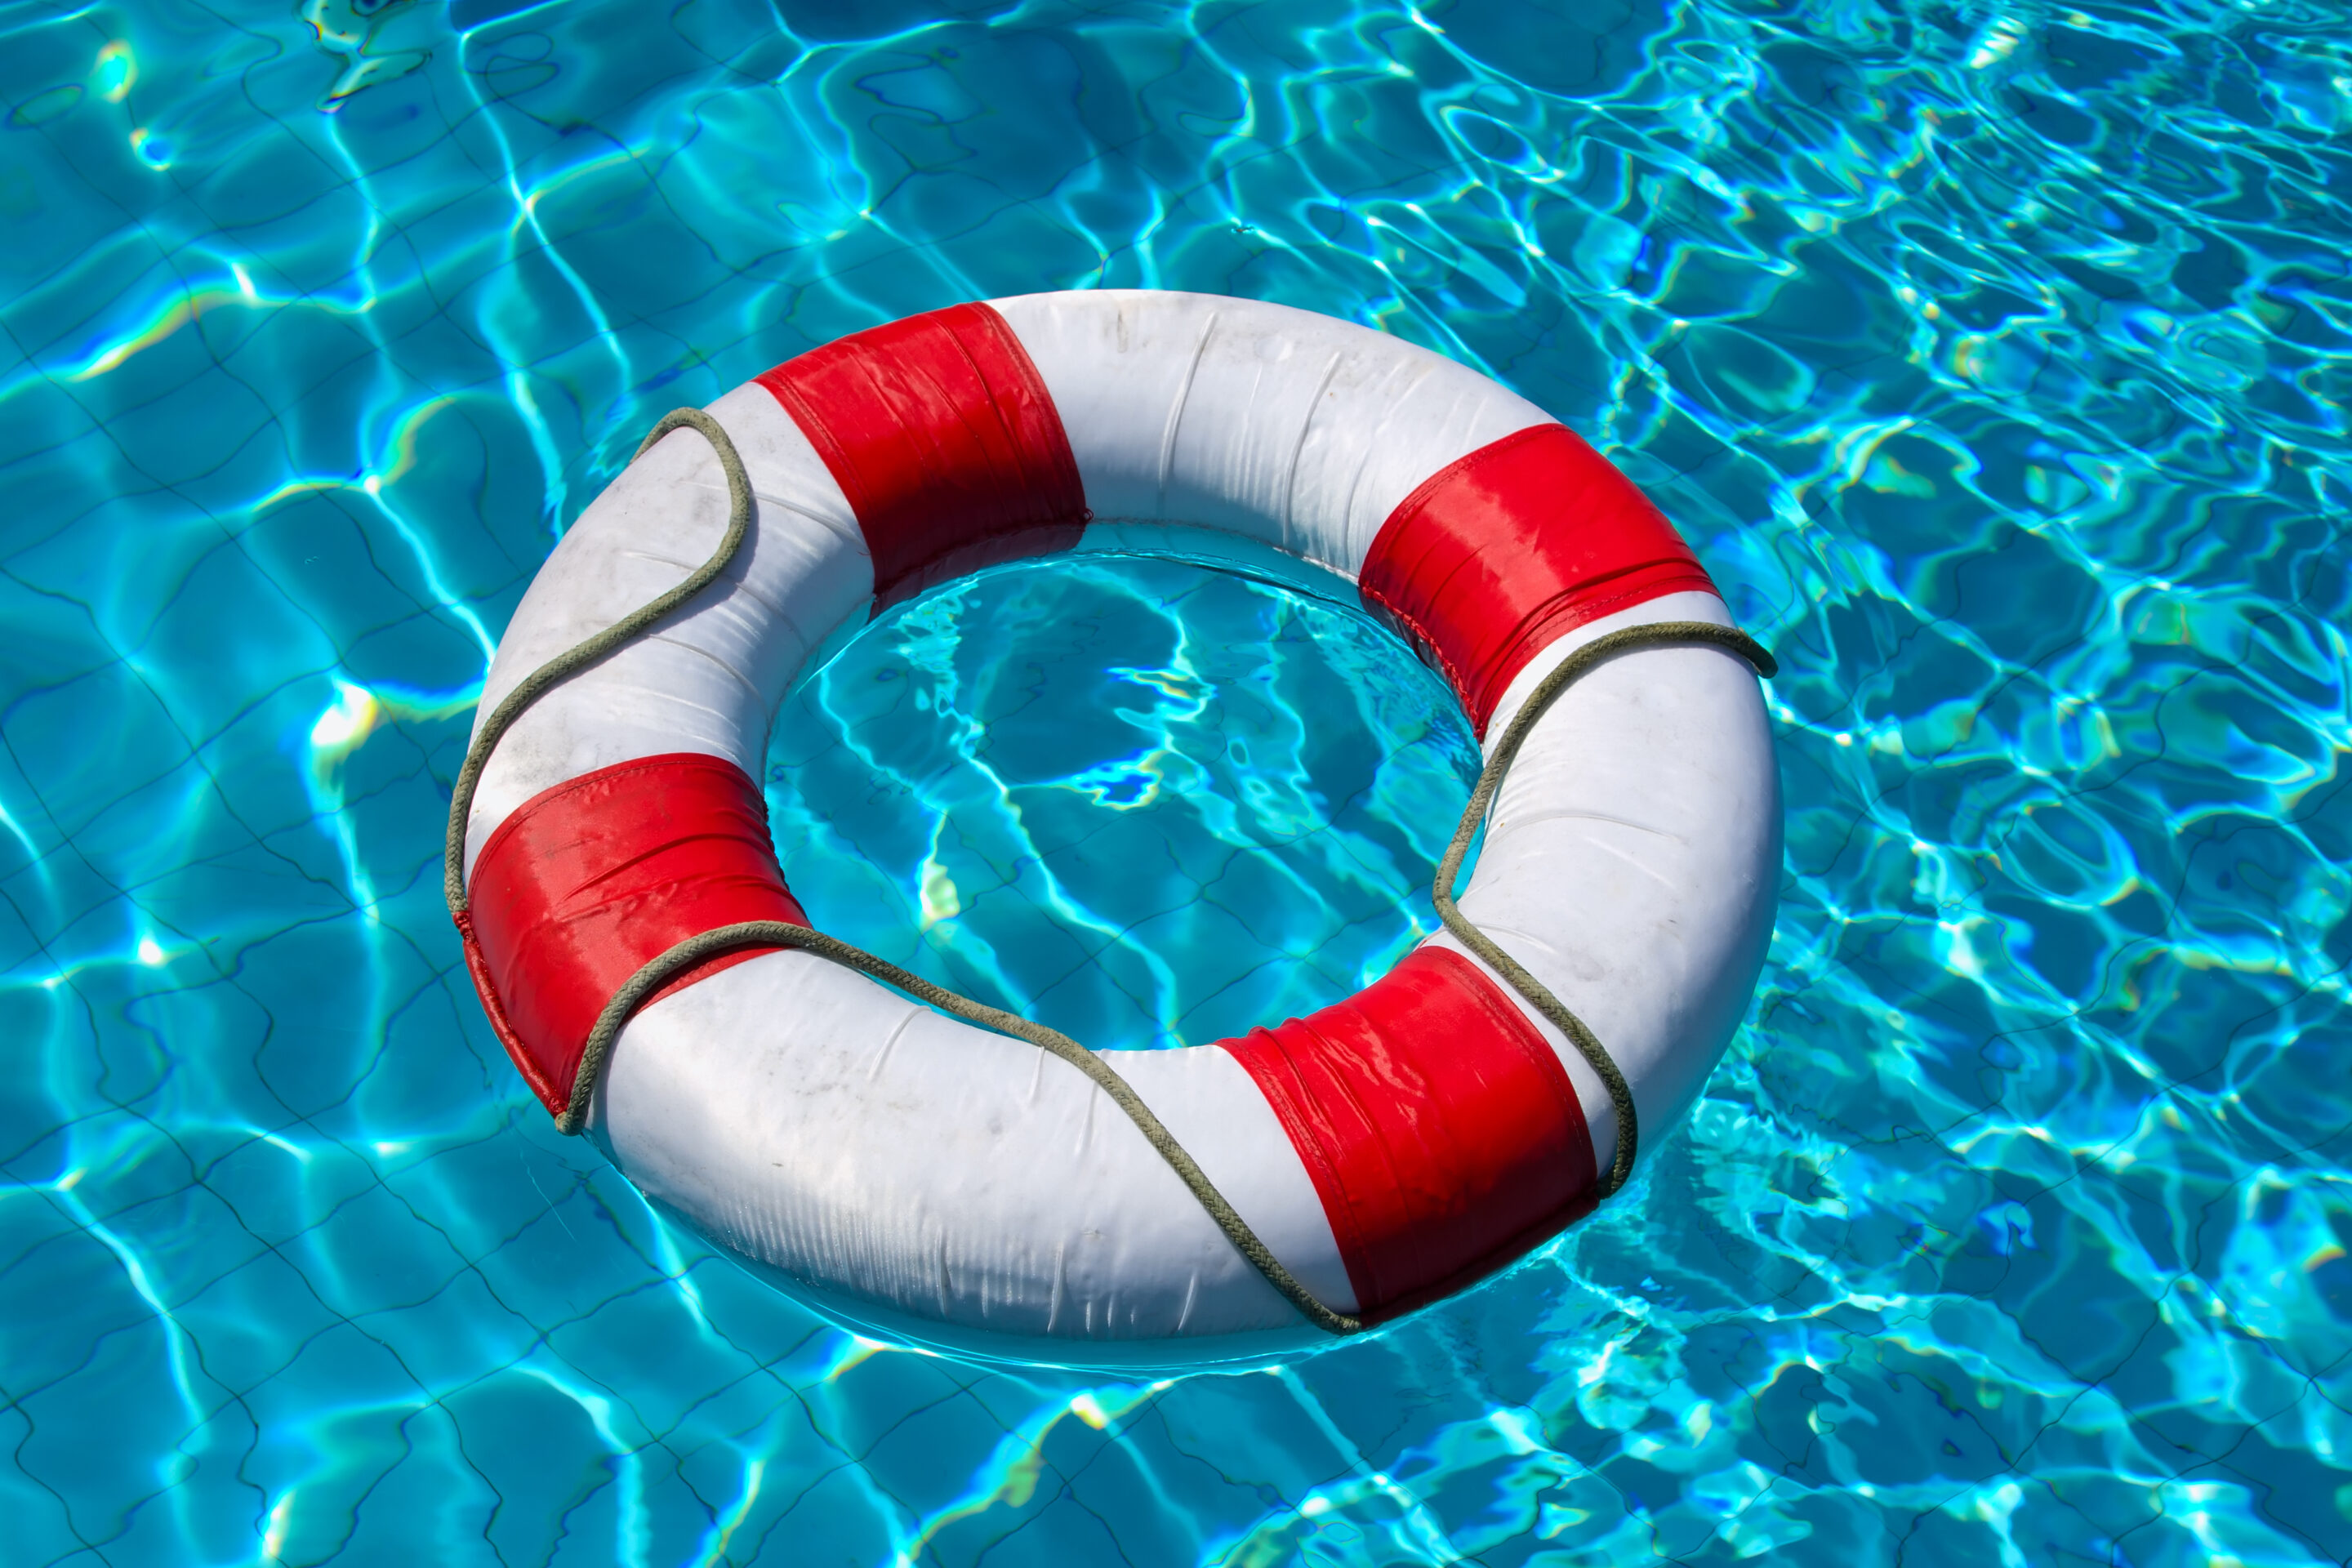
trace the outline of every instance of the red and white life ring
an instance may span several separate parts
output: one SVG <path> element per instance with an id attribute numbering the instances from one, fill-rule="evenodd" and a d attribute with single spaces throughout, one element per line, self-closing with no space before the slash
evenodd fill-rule
<path id="1" fill-rule="evenodd" d="M 1731 624 L 1694 554 L 1635 487 L 1557 421 L 1484 376 L 1391 336 L 1293 309 L 1200 294 L 1109 290 L 1024 296 L 908 317 L 801 355 L 710 405 L 720 437 L 681 428 L 651 445 L 575 522 L 520 602 L 487 677 L 488 716 L 535 669 L 684 583 L 730 529 L 730 478 L 713 443 L 730 437 L 751 492 L 749 533 L 723 571 L 647 631 L 523 700 L 478 766 L 451 888 L 477 987 L 518 1068 L 552 1112 L 572 1106 L 584 1044 L 608 1007 L 625 1021 L 574 1108 L 622 1172 L 651 1199 L 850 1321 L 967 1345 L 1192 1340 L 1248 1354 L 1329 1327 L 1394 1317 L 1519 1258 L 1587 1210 L 1636 1122 L 1653 1144 L 1694 1098 L 1747 1008 L 1775 913 L 1781 820 L 1769 729 L 1753 672 L 1733 650 L 1704 642 L 1640 648 L 1599 663 L 1540 711 L 1501 785 L 1462 912 L 1605 1041 L 1631 1101 L 1615 1105 L 1596 1058 L 1448 930 L 1349 1001 L 1238 1039 L 1172 1051 L 1101 1053 L 1165 1131 L 1158 1144 L 1093 1079 L 1029 1043 L 950 1017 L 816 952 L 739 946 L 683 971 L 632 1012 L 614 999 L 651 960 L 697 933 L 751 921 L 805 923 L 776 866 L 758 780 L 779 700 L 835 631 L 977 565 L 1069 547 L 1094 519 L 1173 522 L 1233 531 L 1339 574 L 1444 673 L 1490 749 L 1547 675 L 1596 638 L 1654 622 Z M 1244 1224 L 1220 1222 L 1171 1162 L 1171 1140 Z"/>

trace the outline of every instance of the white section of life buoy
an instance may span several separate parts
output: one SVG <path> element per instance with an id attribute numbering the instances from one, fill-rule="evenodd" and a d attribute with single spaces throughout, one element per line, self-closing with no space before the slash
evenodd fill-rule
<path id="1" fill-rule="evenodd" d="M 995 1334 L 1134 1339 L 1221 1335 L 1297 1326 L 1297 1313 L 1237 1252 L 1131 1122 L 1092 1083 L 1032 1046 L 936 1014 L 837 965 L 804 953 L 760 955 L 652 1005 L 624 1031 L 600 1089 L 600 1134 L 630 1180 L 722 1240 L 794 1278 Z M 1280 1126 L 1239 1065 L 1214 1047 L 1176 1052 L 1107 1052 L 1259 1235 L 1324 1300 L 1353 1310 L 1347 1275 L 1314 1190 Z"/>
<path id="2" fill-rule="evenodd" d="M 1781 813 L 1770 732 L 1752 670 L 1736 656 L 1716 647 L 1654 647 L 1608 662 L 1567 689 L 1538 722 L 1496 800 L 1475 874 L 1460 901 L 1464 913 L 1572 1007 L 1606 1045 L 1632 1088 L 1642 1127 L 1659 1134 L 1675 1126 L 1743 1016 L 1777 910 Z M 1510 683 L 1489 726 L 1489 743 L 1501 734 L 1537 684 L 1576 649 L 1623 627 L 1685 619 L 1732 625 L 1715 594 L 1671 594 L 1576 628 L 1552 644 Z M 1509 998 L 1554 1046 L 1576 1087 L 1602 1169 L 1616 1154 L 1609 1096 L 1582 1058 L 1538 1011 L 1508 988 Z M 1430 943 L 1465 951 L 1442 931 Z"/>
<path id="3" fill-rule="evenodd" d="M 1147 290 L 1103 290 L 1018 297 L 993 302 L 1017 332 L 1058 405 L 1095 515 L 1199 524 L 1243 533 L 1353 579 L 1388 515 L 1423 481 L 1472 451 L 1549 416 L 1481 374 L 1438 354 L 1362 327 L 1288 307 L 1213 296 Z"/>
<path id="4" fill-rule="evenodd" d="M 709 411 L 730 431 L 752 480 L 758 512 L 742 556 L 684 613 L 546 694 L 517 721 L 485 766 L 467 824 L 467 865 L 513 808 L 545 788 L 592 771 L 644 756 L 686 751 L 722 756 L 758 778 L 772 716 L 812 651 L 872 596 L 872 563 L 855 513 L 805 437 L 764 389 L 747 384 L 717 400 Z M 583 511 L 541 569 L 499 641 L 478 710 L 478 724 L 533 668 L 685 580 L 720 541 L 728 515 L 727 483 L 710 447 L 692 431 L 677 431 L 635 460 Z"/>

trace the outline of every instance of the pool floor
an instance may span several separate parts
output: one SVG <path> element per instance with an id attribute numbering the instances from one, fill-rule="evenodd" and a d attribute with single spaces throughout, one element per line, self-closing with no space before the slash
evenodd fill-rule
<path id="1" fill-rule="evenodd" d="M 2305 1563 L 2352 1556 L 2352 704 L 2349 700 L 2352 71 L 2340 10 L 2291 0 L 2039 5 L 1843 0 L 1465 5 L 824 3 L 325 0 L 243 7 L 0 7 L 0 1563 L 893 1564 Z M 1090 286 L 1200 289 L 1326 310 L 1461 358 L 1564 418 L 1648 488 L 1781 666 L 1769 688 L 1789 813 L 1779 928 L 1751 1015 L 1685 1125 L 1651 1142 L 1638 1184 L 1517 1269 L 1375 1337 L 1272 1367 L 1146 1380 L 963 1363 L 846 1335 L 656 1217 L 587 1143 L 557 1136 L 490 1037 L 440 901 L 441 826 L 488 655 L 541 560 L 656 418 L 847 331 L 973 297 Z M 769 778 L 792 874 L 944 974 L 1080 1020 L 1098 1044 L 1197 1041 L 1347 989 L 1426 929 L 1425 875 L 1472 759 L 1422 670 L 1354 637 L 1349 612 L 1225 579 L 1092 560 L 922 603 L 793 698 Z M 1068 594 L 1130 606 L 1128 620 L 1034 649 L 1044 693 L 1095 718 L 1026 732 L 1001 691 L 978 750 L 926 729 L 943 692 Z M 1004 825 L 1022 790 L 1135 839 L 1213 851 L 1132 918 Z M 1297 744 L 1296 723 L 1383 681 L 1355 751 Z M 860 744 L 908 747 L 891 798 L 858 795 Z M 1289 683 L 1263 711 L 1209 702 L 1276 663 Z"/>

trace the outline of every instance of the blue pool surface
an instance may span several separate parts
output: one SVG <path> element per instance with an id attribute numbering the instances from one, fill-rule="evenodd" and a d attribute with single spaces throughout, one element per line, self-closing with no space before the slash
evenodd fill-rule
<path id="1" fill-rule="evenodd" d="M 2303 0 L 2055 5 L 1884 0 L 1234 5 L 305 0 L 238 6 L 0 4 L 0 1563 L 911 1564 L 2296 1564 L 2352 1555 L 2352 721 L 2346 629 L 2352 622 L 2352 68 L 2342 7 Z M 541 559 L 657 417 L 840 333 L 967 298 L 1089 285 L 1194 288 L 1324 310 L 1458 356 L 1561 416 L 1650 489 L 1782 667 L 1769 687 L 1789 810 L 1780 916 L 1754 1009 L 1696 1109 L 1622 1196 L 1517 1270 L 1382 1333 L 1273 1367 L 1153 1379 L 966 1363 L 849 1337 L 655 1216 L 585 1142 L 558 1137 L 490 1037 L 439 899 L 441 824 L 488 653 Z M 788 699 L 768 778 L 785 866 L 824 921 L 942 979 L 1116 1045 L 1195 1043 L 1343 994 L 1427 927 L 1426 878 L 1476 758 L 1433 677 L 1317 593 L 1108 551 L 999 573 L 907 606 Z"/>
<path id="2" fill-rule="evenodd" d="M 993 569 L 885 616 L 801 688 L 780 712 L 771 750 L 772 826 L 787 880 L 818 927 L 949 987 L 1040 1019 L 1101 1049 L 1202 1045 L 1328 1005 L 1374 981 L 1438 926 L 1429 884 L 1480 770 L 1478 745 L 1447 686 L 1355 603 L 1351 584 L 1299 563 L 1270 580 L 1240 574 L 1276 554 L 1144 525 L 1098 527 L 1081 553 Z M 1172 561 L 1139 554 L 1147 542 L 1176 553 Z"/>

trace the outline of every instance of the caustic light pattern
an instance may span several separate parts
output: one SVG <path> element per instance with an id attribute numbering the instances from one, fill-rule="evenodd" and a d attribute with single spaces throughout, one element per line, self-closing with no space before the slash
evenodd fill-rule
<path id="1" fill-rule="evenodd" d="M 100 3 L 0 6 L 0 1555 L 9 1563 L 2296 1563 L 2352 1554 L 2352 1089 L 2344 1072 L 2352 852 L 2346 423 L 2352 398 L 2352 68 L 2340 7 L 2294 0 L 1488 4 L 1024 5 L 303 0 L 238 9 Z M 964 299 L 1085 285 L 1192 288 L 1327 310 L 1460 357 L 1560 416 L 1649 488 L 1782 666 L 1769 689 L 1790 813 L 1780 922 L 1754 1011 L 1696 1110 L 1625 1194 L 1508 1276 L 1377 1337 L 1276 1368 L 1147 1381 L 965 1364 L 845 1337 L 656 1217 L 586 1145 L 555 1137 L 471 1000 L 438 891 L 440 826 L 487 656 L 540 560 L 656 419 L 841 333 Z M 1109 1045 L 1199 1040 L 1346 993 L 1427 927 L 1426 876 L 1475 754 L 1425 670 L 1314 594 L 1109 552 L 1003 573 L 903 607 L 789 700 L 767 781 L 786 868 L 820 918 L 940 977 Z"/>

